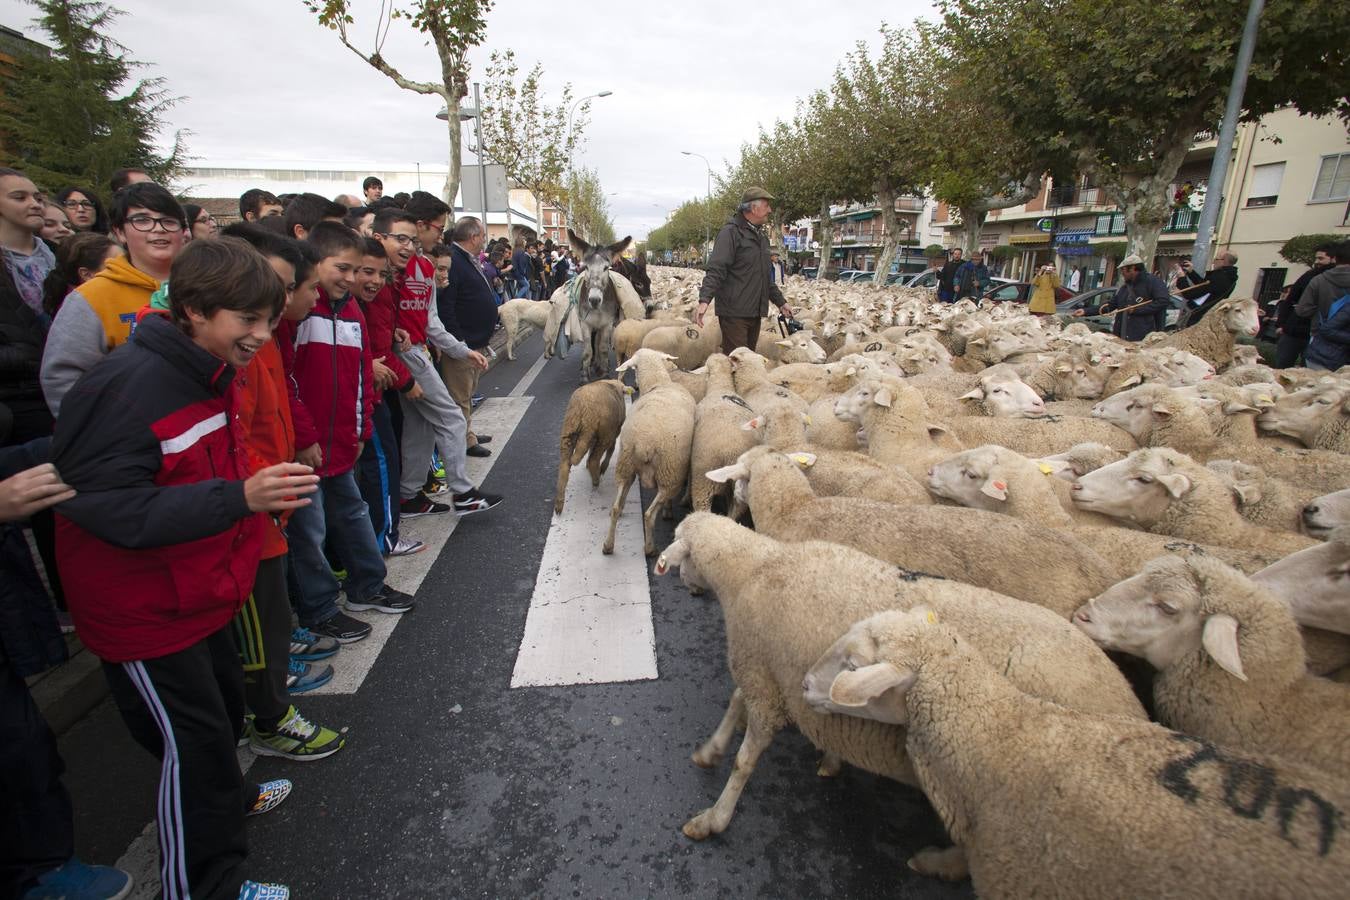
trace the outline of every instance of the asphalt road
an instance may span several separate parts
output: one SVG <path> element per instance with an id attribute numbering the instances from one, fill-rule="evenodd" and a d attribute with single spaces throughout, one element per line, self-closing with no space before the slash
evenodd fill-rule
<path id="1" fill-rule="evenodd" d="M 459 523 L 420 586 L 417 609 L 400 619 L 355 693 L 299 698 L 306 716 L 348 730 L 348 747 L 329 759 L 305 764 L 259 757 L 247 774 L 256 780 L 290 777 L 296 790 L 281 808 L 249 821 L 248 877 L 289 884 L 296 898 L 580 897 L 966 897 L 971 888 L 922 879 L 904 866 L 910 853 L 943 839 L 940 824 L 921 793 L 849 768 L 835 780 L 816 777 L 817 752 L 798 734 L 785 731 L 762 758 L 727 833 L 699 844 L 683 837 L 681 823 L 716 799 L 732 763 L 710 772 L 693 766 L 688 755 L 717 725 L 731 690 L 718 603 L 688 595 L 674 578 L 649 578 L 659 676 L 655 681 L 511 689 L 510 682 L 552 515 L 559 424 L 579 369 L 576 349 L 570 359 L 546 363 L 525 394 L 534 398 L 513 434 L 492 444 L 498 456 L 482 487 L 508 496 L 502 507 Z M 153 817 L 158 764 L 131 742 L 107 701 L 61 739 L 76 808 L 78 852 L 87 860 L 110 863 L 154 844 L 139 836 Z M 508 395 L 540 353 L 537 335 L 482 379 L 487 400 Z M 657 545 L 668 543 L 673 523 L 659 521 Z"/>

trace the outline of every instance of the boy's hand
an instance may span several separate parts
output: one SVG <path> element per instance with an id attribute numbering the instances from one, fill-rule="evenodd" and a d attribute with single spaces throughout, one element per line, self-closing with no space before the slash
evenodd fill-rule
<path id="1" fill-rule="evenodd" d="M 26 519 L 35 513 L 72 498 L 77 494 L 74 489 L 62 482 L 54 466 L 46 463 L 20 472 L 0 482 L 0 522 L 8 522 Z"/>
<path id="2" fill-rule="evenodd" d="M 420 385 L 413 380 L 412 386 L 404 395 L 405 398 L 412 401 L 416 401 L 420 399 L 424 396 L 424 392 Z"/>
<path id="3" fill-rule="evenodd" d="M 409 334 L 404 328 L 395 328 L 393 334 L 395 348 L 401 352 L 406 352 L 410 351 L 412 347 Z"/>
<path id="4" fill-rule="evenodd" d="M 386 366 L 383 361 L 387 357 L 381 357 L 373 360 L 373 379 L 375 388 L 382 391 L 395 384 L 396 376 L 392 369 Z"/>
<path id="5" fill-rule="evenodd" d="M 313 470 L 316 470 L 322 466 L 323 460 L 322 450 L 317 442 L 297 452 L 296 462 L 308 467 Z"/>
<path id="6" fill-rule="evenodd" d="M 254 512 L 280 512 L 308 505 L 311 501 L 301 495 L 311 494 L 318 489 L 319 476 L 315 475 L 311 467 L 296 463 L 282 463 L 260 470 L 244 482 L 245 501 L 249 509 Z"/>
<path id="7" fill-rule="evenodd" d="M 487 359 L 480 352 L 471 350 L 466 358 L 471 364 L 480 369 L 486 371 L 488 367 Z"/>

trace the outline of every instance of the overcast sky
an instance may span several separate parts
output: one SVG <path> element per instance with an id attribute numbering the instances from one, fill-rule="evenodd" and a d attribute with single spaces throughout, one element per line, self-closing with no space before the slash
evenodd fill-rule
<path id="1" fill-rule="evenodd" d="M 642 237 L 682 201 L 703 194 L 707 175 L 702 161 L 679 154 L 682 149 L 704 154 L 719 174 L 761 124 L 792 116 L 796 100 L 827 84 L 836 64 L 860 39 L 875 45 L 879 24 L 903 25 L 933 12 L 926 0 L 850 0 L 834 4 L 793 0 L 763 3 L 710 0 L 632 4 L 499 0 L 490 17 L 486 43 L 472 54 L 472 76 L 480 79 L 490 50 L 512 48 L 523 71 L 540 61 L 553 96 L 569 81 L 577 97 L 608 89 L 614 95 L 593 101 L 590 129 L 576 162 L 595 168 L 607 193 L 618 233 Z M 309 14 L 301 0 L 118 0 L 125 13 L 113 35 L 184 99 L 170 114 L 172 126 L 187 129 L 194 163 L 288 159 L 446 163 L 446 126 L 434 118 L 440 99 L 404 91 L 349 52 Z M 437 55 L 401 22 L 393 24 L 383 56 L 411 79 L 435 80 Z M 376 0 L 354 0 L 353 43 L 368 48 L 373 41 Z M 43 41 L 31 24 L 33 8 L 17 0 L 0 0 L 0 22 Z"/>

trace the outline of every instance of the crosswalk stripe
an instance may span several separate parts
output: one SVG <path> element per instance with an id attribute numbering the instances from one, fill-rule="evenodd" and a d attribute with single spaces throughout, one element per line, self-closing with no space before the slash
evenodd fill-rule
<path id="1" fill-rule="evenodd" d="M 616 530 L 615 554 L 606 557 L 600 552 L 616 490 L 612 464 L 595 490 L 583 465 L 574 470 L 566 488 L 564 513 L 551 522 L 511 683 L 512 687 L 623 682 L 658 678 L 651 604 L 643 546 L 640 491 L 635 487 L 630 491 Z"/>

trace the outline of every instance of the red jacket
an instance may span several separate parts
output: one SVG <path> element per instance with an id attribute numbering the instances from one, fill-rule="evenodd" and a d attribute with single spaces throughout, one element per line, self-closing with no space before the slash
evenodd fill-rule
<path id="1" fill-rule="evenodd" d="M 407 330 L 412 344 L 423 345 L 427 343 L 428 311 L 431 305 L 436 302 L 436 290 L 434 276 L 434 265 L 429 259 L 415 254 L 410 259 L 404 272 L 395 274 L 395 286 L 398 292 L 397 326 Z"/>
<path id="2" fill-rule="evenodd" d="M 100 659 L 121 662 L 161 657 L 189 647 L 226 626 L 252 590 L 261 551 L 263 515 L 249 512 L 242 482 L 251 473 L 234 417 L 234 369 L 191 342 L 166 316 L 150 315 L 141 320 L 132 338 L 85 374 L 64 398 L 53 442 L 52 460 L 78 495 L 57 507 L 57 559 L 70 610 L 81 639 Z"/>
<path id="3" fill-rule="evenodd" d="M 295 439 L 281 354 L 276 339 L 263 345 L 248 366 L 235 377 L 237 392 L 236 416 L 250 459 L 250 469 L 255 472 L 273 465 L 294 461 L 296 453 Z M 267 516 L 262 557 L 268 559 L 283 555 L 289 550 L 281 525 Z M 279 517 L 282 524 L 290 517 L 288 512 Z"/>
<path id="4" fill-rule="evenodd" d="M 410 391 L 414 383 L 410 372 L 394 348 L 393 335 L 397 313 L 396 289 L 387 283 L 369 304 L 361 304 L 368 323 L 373 358 L 384 357 L 383 364 L 395 372 L 395 388 L 402 392 Z M 377 395 L 376 401 L 383 399 Z"/>
<path id="5" fill-rule="evenodd" d="M 374 400 L 372 361 L 367 323 L 359 305 L 350 295 L 334 304 L 320 288 L 318 303 L 306 318 L 298 323 L 282 320 L 276 332 L 288 378 L 288 388 L 297 449 L 302 450 L 318 442 L 324 459 L 316 474 L 326 477 L 343 474 L 353 468 L 358 458 L 357 445 L 371 438 Z"/>

